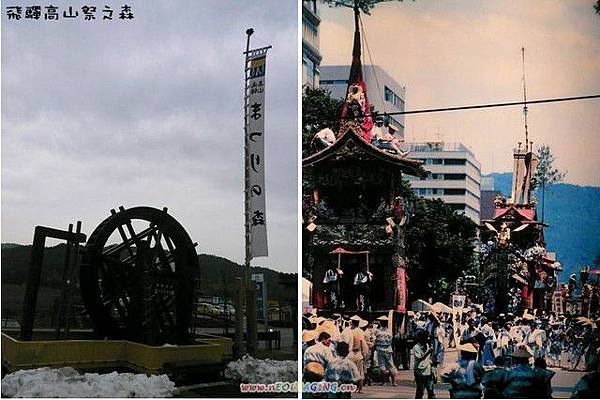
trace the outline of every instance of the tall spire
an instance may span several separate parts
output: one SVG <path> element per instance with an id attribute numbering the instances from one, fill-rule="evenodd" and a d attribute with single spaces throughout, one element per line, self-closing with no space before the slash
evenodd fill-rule
<path id="1" fill-rule="evenodd" d="M 524 103 L 523 112 L 524 116 L 525 138 L 525 151 L 528 152 L 529 150 L 528 132 L 527 117 L 528 110 L 527 105 L 526 87 L 525 74 L 525 49 L 526 48 L 522 47 L 522 75 L 523 87 Z"/>
<path id="2" fill-rule="evenodd" d="M 530 142 L 528 136 L 527 113 L 528 110 L 527 105 L 526 84 L 525 77 L 525 50 L 522 46 L 522 72 L 524 107 L 523 106 L 525 134 L 525 146 L 521 150 L 521 142 L 518 142 L 518 148 L 514 150 L 513 154 L 514 158 L 513 175 L 511 202 L 516 205 L 527 205 L 531 204 L 532 198 L 532 179 L 537 167 L 538 160 L 536 155 L 533 152 L 533 142 Z"/>
<path id="3" fill-rule="evenodd" d="M 367 86 L 364 80 L 362 72 L 361 57 L 360 15 L 360 9 L 358 4 L 358 0 L 354 0 L 354 19 L 355 27 L 352 58 L 345 101 L 342 111 L 342 119 L 346 118 L 350 118 L 357 122 L 361 125 L 363 139 L 369 143 L 371 140 L 371 131 L 373 124 L 369 102 L 367 96 Z"/>
<path id="4" fill-rule="evenodd" d="M 350 85 L 363 80 L 362 74 L 361 55 L 361 41 L 359 19 L 360 14 L 360 10 L 356 1 L 353 8 L 354 12 L 354 22 L 355 26 L 352 59 L 348 84 Z"/>

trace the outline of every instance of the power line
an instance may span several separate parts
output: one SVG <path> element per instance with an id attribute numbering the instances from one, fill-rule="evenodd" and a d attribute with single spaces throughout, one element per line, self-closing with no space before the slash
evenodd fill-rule
<path id="1" fill-rule="evenodd" d="M 600 94 L 570 97 L 554 98 L 533 100 L 529 100 L 525 103 L 524 101 L 500 103 L 496 103 L 476 105 L 472 105 L 452 107 L 438 108 L 415 110 L 404 111 L 385 113 L 385 115 L 396 115 L 417 114 L 438 112 L 453 111 L 499 107 L 514 106 L 521 106 L 535 104 L 552 103 L 570 101 L 594 99 L 600 98 Z M 350 116 L 345 119 L 354 119 L 357 117 Z M 368 113 L 364 116 L 370 116 Z M 381 116 L 381 113 L 377 114 Z"/>

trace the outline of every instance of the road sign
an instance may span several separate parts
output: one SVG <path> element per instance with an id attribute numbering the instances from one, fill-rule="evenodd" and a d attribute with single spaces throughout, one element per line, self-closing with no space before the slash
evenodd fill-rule
<path id="1" fill-rule="evenodd" d="M 267 307 L 267 298 L 266 283 L 264 279 L 264 274 L 252 274 L 251 279 L 254 283 L 255 281 L 257 295 L 256 300 L 256 305 L 260 317 L 262 314 L 262 318 L 266 324 L 268 320 Z"/>

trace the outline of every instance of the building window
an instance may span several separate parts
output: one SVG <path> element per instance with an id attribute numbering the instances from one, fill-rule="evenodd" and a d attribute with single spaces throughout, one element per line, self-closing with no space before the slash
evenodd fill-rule
<path id="1" fill-rule="evenodd" d="M 465 189 L 450 189 L 446 188 L 448 189 L 444 189 L 444 195 L 465 195 Z"/>
<path id="2" fill-rule="evenodd" d="M 404 110 L 404 101 L 396 94 L 389 88 L 386 86 L 384 86 L 384 99 L 392 104 L 396 107 L 402 109 L 400 110 Z"/>
<path id="3" fill-rule="evenodd" d="M 318 29 L 316 25 L 314 23 L 307 19 L 303 19 L 303 29 L 304 27 L 303 33 L 304 35 L 308 35 L 310 39 L 309 41 L 311 42 L 315 41 L 318 35 Z M 305 38 L 306 40 L 306 36 L 302 36 Z"/>
<path id="4" fill-rule="evenodd" d="M 435 158 L 437 159 L 428 159 L 426 160 L 426 164 L 431 165 L 441 165 L 443 163 L 443 159 L 439 159 Z"/>
<path id="5" fill-rule="evenodd" d="M 328 85 L 343 84 L 347 84 L 348 82 L 348 80 L 341 79 L 333 80 L 328 80 L 324 79 L 320 81 L 321 85 Z"/>
<path id="6" fill-rule="evenodd" d="M 315 49 L 319 49 L 319 43 L 318 26 L 313 23 L 309 18 L 303 17 L 303 30 L 302 37 L 303 41 L 308 43 Z"/>
<path id="7" fill-rule="evenodd" d="M 388 119 L 388 125 L 393 125 L 398 128 L 401 129 L 405 128 L 404 127 L 399 121 L 391 116 L 388 115 L 387 117 Z"/>
<path id="8" fill-rule="evenodd" d="M 418 188 L 413 190 L 415 191 L 414 192 L 419 195 L 424 196 L 439 195 L 443 195 L 444 189 L 438 188 Z"/>
<path id="9" fill-rule="evenodd" d="M 448 159 L 444 159 L 444 165 L 464 165 L 466 164 L 466 160 L 464 159 L 446 158 Z"/>
<path id="10" fill-rule="evenodd" d="M 307 63 L 305 58 L 303 56 L 302 65 L 302 81 L 303 85 L 305 85 L 309 83 L 308 80 Z"/>
<path id="11" fill-rule="evenodd" d="M 306 57 L 303 57 L 303 62 L 302 69 L 304 83 L 312 87 L 316 87 L 316 76 L 318 73 L 316 65 L 313 61 Z"/>
<path id="12" fill-rule="evenodd" d="M 444 174 L 444 179 L 447 180 L 465 180 L 466 178 L 466 174 L 457 174 L 448 173 Z"/>
<path id="13" fill-rule="evenodd" d="M 304 0 L 303 3 L 304 6 L 311 11 L 316 14 L 317 13 L 317 9 L 316 0 Z"/>
<path id="14" fill-rule="evenodd" d="M 307 60 L 307 82 L 312 86 L 314 86 L 314 64 L 311 60 Z"/>

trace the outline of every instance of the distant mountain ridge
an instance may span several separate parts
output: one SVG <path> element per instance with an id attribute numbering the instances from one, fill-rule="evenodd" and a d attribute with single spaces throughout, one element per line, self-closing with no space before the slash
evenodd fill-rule
<path id="1" fill-rule="evenodd" d="M 544 230 L 547 247 L 549 252 L 556 252 L 557 258 L 564 268 L 559 278 L 565 282 L 571 273 L 578 273 L 580 268 L 587 265 L 592 266 L 595 256 L 600 250 L 600 187 L 590 186 L 581 186 L 565 183 L 561 183 L 552 186 L 546 190 L 545 201 L 545 222 L 550 226 Z M 510 195 L 512 182 L 512 172 L 494 173 L 485 176 L 494 178 L 494 187 L 504 195 Z M 541 192 L 535 192 L 538 199 L 538 215 L 541 219 Z"/>
<path id="2" fill-rule="evenodd" d="M 18 247 L 18 246 L 22 246 L 21 244 L 13 243 L 2 243 L 0 248 L 3 250 L 6 249 Z"/>
<path id="3" fill-rule="evenodd" d="M 233 296 L 233 291 L 235 287 L 235 278 L 244 276 L 245 267 L 222 257 L 206 254 L 198 255 L 200 267 L 200 291 L 203 296 Z M 20 285 L 26 283 L 30 262 L 31 245 L 2 244 L 1 265 L 2 284 L 13 284 Z M 296 282 L 297 274 L 293 273 L 285 273 L 262 267 L 251 267 L 251 274 L 264 274 L 268 298 L 282 302 L 295 304 L 297 295 L 296 284 L 290 289 L 290 282 Z M 46 248 L 44 252 L 44 261 L 40 285 L 51 288 L 60 288 L 62 273 L 64 266 L 65 244 L 60 244 L 56 246 Z"/>

